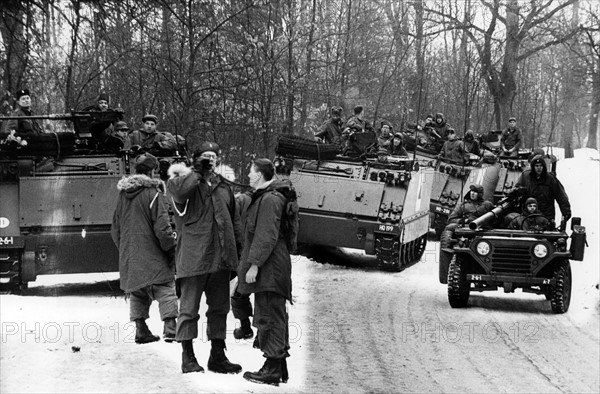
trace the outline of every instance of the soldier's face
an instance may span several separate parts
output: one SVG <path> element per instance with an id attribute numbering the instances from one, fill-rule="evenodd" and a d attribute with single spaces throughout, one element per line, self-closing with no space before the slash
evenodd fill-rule
<path id="1" fill-rule="evenodd" d="M 248 176 L 249 180 L 249 183 L 251 187 L 256 188 L 259 184 L 262 178 L 262 173 L 258 172 L 255 165 L 252 165 Z"/>
<path id="2" fill-rule="evenodd" d="M 536 163 L 534 166 L 534 169 L 537 175 L 541 175 L 541 174 L 543 171 L 544 165 L 540 163 Z"/>
<path id="3" fill-rule="evenodd" d="M 99 100 L 98 103 L 98 108 L 102 111 L 104 111 L 108 110 L 108 102 L 105 100 Z"/>
<path id="4" fill-rule="evenodd" d="M 29 108 L 31 105 L 31 99 L 29 95 L 23 95 L 25 96 L 21 96 L 18 101 L 19 106 L 23 108 Z"/>
<path id="5" fill-rule="evenodd" d="M 381 129 L 382 135 L 386 136 L 389 135 L 391 130 L 389 126 L 387 125 L 383 125 Z"/>
<path id="6" fill-rule="evenodd" d="M 454 140 L 456 138 L 456 134 L 454 133 L 448 133 L 448 140 Z"/>
<path id="7" fill-rule="evenodd" d="M 470 191 L 470 199 L 474 201 L 478 199 L 478 192 L 474 191 Z"/>
<path id="8" fill-rule="evenodd" d="M 531 203 L 532 204 L 527 204 L 527 210 L 529 214 L 535 213 L 535 212 L 537 209 L 537 204 Z"/>
<path id="9" fill-rule="evenodd" d="M 156 132 L 156 125 L 153 121 L 147 120 L 149 121 L 145 121 L 143 125 L 145 133 L 152 134 Z"/>
<path id="10" fill-rule="evenodd" d="M 516 121 L 512 120 L 514 121 L 509 121 L 508 125 L 510 126 L 508 127 L 514 128 L 516 125 Z"/>

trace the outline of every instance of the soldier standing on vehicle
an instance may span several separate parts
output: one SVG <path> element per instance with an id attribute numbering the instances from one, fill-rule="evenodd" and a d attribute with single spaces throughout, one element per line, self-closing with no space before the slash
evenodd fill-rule
<path id="1" fill-rule="evenodd" d="M 516 125 L 516 118 L 512 117 L 509 118 L 508 127 L 503 130 L 501 137 L 501 155 L 507 156 L 514 157 L 518 156 L 518 152 L 522 142 L 522 132 Z"/>
<path id="2" fill-rule="evenodd" d="M 114 213 L 111 231 L 112 238 L 119 251 L 120 286 L 130 297 L 130 319 L 136 323 L 135 342 L 140 344 L 158 341 L 159 337 L 151 333 L 145 321 L 149 316 L 149 309 L 153 299 L 158 301 L 160 314 L 164 324 L 164 338 L 167 343 L 175 340 L 176 320 L 178 309 L 173 267 L 176 242 L 170 225 L 166 201 L 164 184 L 159 180 L 152 177 L 158 165 L 158 160 L 148 153 L 137 157 L 135 168 L 137 174 L 121 178 L 117 185 L 120 192 L 118 204 Z"/>
<path id="3" fill-rule="evenodd" d="M 266 360 L 262 368 L 257 372 L 244 372 L 244 378 L 254 382 L 278 385 L 280 381 L 287 382 L 288 378 L 286 357 L 289 357 L 289 323 L 286 308 L 286 300 L 291 300 L 291 259 L 285 235 L 282 230 L 282 222 L 287 199 L 276 189 L 290 184 L 283 181 L 274 180 L 275 167 L 269 159 L 256 159 L 252 164 L 249 175 L 250 185 L 256 189 L 248 210 L 244 232 L 243 250 L 238 271 L 238 291 L 242 294 L 254 293 L 255 305 L 255 315 L 252 324 L 257 328 L 258 344 Z"/>
<path id="4" fill-rule="evenodd" d="M 522 173 L 517 181 L 516 186 L 524 188 L 524 192 L 526 196 L 535 198 L 538 204 L 539 209 L 544 216 L 552 223 L 552 227 L 555 227 L 555 210 L 554 203 L 557 202 L 562 214 L 562 220 L 566 223 L 571 216 L 571 206 L 567 195 L 562 184 L 555 176 L 548 172 L 544 158 L 540 154 L 531 159 L 530 168 Z"/>
<path id="5" fill-rule="evenodd" d="M 39 134 L 43 133 L 42 128 L 37 119 L 14 119 L 6 121 L 3 131 L 10 133 L 13 130 L 19 133 L 26 133 Z M 16 106 L 9 116 L 31 116 L 35 114 L 31 110 L 31 100 L 30 91 L 27 89 L 21 89 L 15 93 Z"/>
<path id="6" fill-rule="evenodd" d="M 368 121 L 364 119 L 364 110 L 362 106 L 356 106 L 354 109 L 354 115 L 348 118 L 343 128 L 345 129 L 347 128 L 351 129 L 351 132 L 373 132 L 372 125 Z"/>
<path id="7" fill-rule="evenodd" d="M 171 133 L 165 132 L 158 132 L 156 128 L 159 119 L 154 115 L 148 114 L 142 118 L 143 126 L 141 129 L 134 131 L 130 133 L 123 149 L 130 149 L 135 152 L 141 151 L 150 153 L 156 156 L 170 156 L 174 154 L 177 148 L 176 138 Z"/>
<path id="8" fill-rule="evenodd" d="M 462 141 L 456 138 L 456 134 L 454 128 L 448 128 L 447 133 L 447 141 L 445 141 L 443 146 L 439 154 L 438 153 L 438 158 L 445 158 L 458 163 L 463 163 L 465 156 L 465 150 L 464 145 Z"/>
<path id="9" fill-rule="evenodd" d="M 465 153 L 473 154 L 479 156 L 481 156 L 481 151 L 479 145 L 479 143 L 475 138 L 473 130 L 468 129 L 465 133 L 464 141 L 463 141 Z"/>
<path id="10" fill-rule="evenodd" d="M 387 120 L 383 120 L 381 123 L 379 135 L 377 139 L 378 148 L 383 148 L 389 151 L 393 138 L 392 125 Z"/>
<path id="11" fill-rule="evenodd" d="M 404 146 L 404 135 L 399 132 L 394 134 L 391 145 L 389 149 L 389 153 L 392 155 L 397 156 L 407 157 L 409 156 L 407 151 Z"/>
<path id="12" fill-rule="evenodd" d="M 225 355 L 225 346 L 227 315 L 230 309 L 230 272 L 237 269 L 240 244 L 240 219 L 235 207 L 234 195 L 227 181 L 220 175 L 214 172 L 220 150 L 218 144 L 211 142 L 204 142 L 193 155 L 193 170 L 182 164 L 174 164 L 169 169 L 168 192 L 172 196 L 179 219 L 182 225 L 179 232 L 176 265 L 177 276 L 181 291 L 179 316 L 176 337 L 177 341 L 182 343 L 182 373 L 205 371 L 198 363 L 194 353 L 192 342 L 198 335 L 199 308 L 202 294 L 206 296 L 207 337 L 211 342 L 211 350 L 207 366 L 209 370 L 218 373 L 239 373 L 242 369 L 240 365 L 231 363 Z"/>
<path id="13" fill-rule="evenodd" d="M 331 118 L 327 122 L 322 125 L 320 129 L 315 135 L 319 142 L 341 144 L 342 128 L 343 123 L 342 120 L 342 108 L 337 106 L 331 108 Z"/>

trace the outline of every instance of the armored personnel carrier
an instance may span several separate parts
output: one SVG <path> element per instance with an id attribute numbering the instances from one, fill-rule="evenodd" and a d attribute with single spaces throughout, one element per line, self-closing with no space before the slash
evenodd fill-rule
<path id="1" fill-rule="evenodd" d="M 0 291 L 18 291 L 27 286 L 28 282 L 35 281 L 37 275 L 118 271 L 118 252 L 111 238 L 110 227 L 118 196 L 117 183 L 122 176 L 130 173 L 129 152 L 115 153 L 103 153 L 98 151 L 92 125 L 119 120 L 122 114 L 117 111 L 109 111 L 38 116 L 34 118 L 73 121 L 74 131 L 36 135 L 31 134 L 7 133 L 0 134 L 0 227 Z M 0 117 L 4 121 L 12 117 Z"/>
<path id="2" fill-rule="evenodd" d="M 389 156 L 380 159 L 363 155 L 358 157 L 343 156 L 333 144 L 318 144 L 299 137 L 288 136 L 280 138 L 276 151 L 279 156 L 274 159 L 277 173 L 291 180 L 297 192 L 300 218 L 299 243 L 359 249 L 370 255 L 376 255 L 381 268 L 398 271 L 418 261 L 424 252 L 427 240 L 431 186 L 434 179 L 432 168 L 422 168 L 414 159 Z"/>
<path id="3" fill-rule="evenodd" d="M 453 233 L 451 245 L 440 252 L 451 254 L 451 259 L 447 272 L 448 299 L 452 308 L 459 308 L 467 306 L 471 291 L 494 291 L 501 288 L 506 293 L 512 293 L 519 287 L 525 292 L 544 295 L 549 302 L 554 313 L 566 313 L 570 305 L 572 277 L 570 260 L 582 261 L 586 242 L 585 226 L 581 226 L 581 218 L 572 218 L 571 236 L 562 228 L 545 231 L 535 230 L 531 231 L 493 228 L 504 215 L 513 209 L 513 201 L 504 199 L 496 208 L 465 226 L 457 229 Z"/>

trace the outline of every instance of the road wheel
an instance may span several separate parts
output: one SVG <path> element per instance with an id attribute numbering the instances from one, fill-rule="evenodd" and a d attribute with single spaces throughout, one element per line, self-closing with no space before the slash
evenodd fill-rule
<path id="1" fill-rule="evenodd" d="M 443 248 L 452 249 L 451 243 L 453 231 L 444 230 L 441 234 L 440 241 L 439 264 L 439 282 L 442 284 L 448 284 L 448 271 L 452 257 L 452 253 L 446 252 L 442 249 L 445 249 Z"/>
<path id="2" fill-rule="evenodd" d="M 571 296 L 572 279 L 572 275 L 569 261 L 567 260 L 560 264 L 554 275 L 555 284 L 552 290 L 552 297 L 550 301 L 552 310 L 554 313 L 561 314 L 567 312 L 569 308 Z"/>
<path id="3" fill-rule="evenodd" d="M 470 293 L 470 285 L 466 278 L 465 264 L 461 257 L 455 256 L 451 262 L 449 267 L 447 283 L 448 281 L 448 299 L 452 308 L 461 308 L 467 306 Z"/>

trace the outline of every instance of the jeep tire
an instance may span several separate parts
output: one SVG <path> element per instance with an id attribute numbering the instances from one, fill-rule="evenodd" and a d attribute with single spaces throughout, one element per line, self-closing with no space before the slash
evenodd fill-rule
<path id="1" fill-rule="evenodd" d="M 555 284 L 552 290 L 552 296 L 550 300 L 552 311 L 553 313 L 560 314 L 567 312 L 569 308 L 571 296 L 572 276 L 570 264 L 568 260 L 564 260 L 558 267 L 554 274 Z"/>
<path id="2" fill-rule="evenodd" d="M 445 230 L 441 233 L 440 240 L 439 265 L 439 282 L 442 284 L 448 284 L 448 272 L 451 260 L 452 260 L 452 253 L 447 252 L 443 250 L 444 248 L 451 249 L 452 247 L 451 243 L 453 231 Z"/>
<path id="3" fill-rule="evenodd" d="M 467 305 L 470 294 L 470 285 L 466 277 L 465 263 L 460 256 L 456 256 L 450 263 L 448 273 L 448 299 L 452 308 L 459 308 L 466 307 Z"/>

